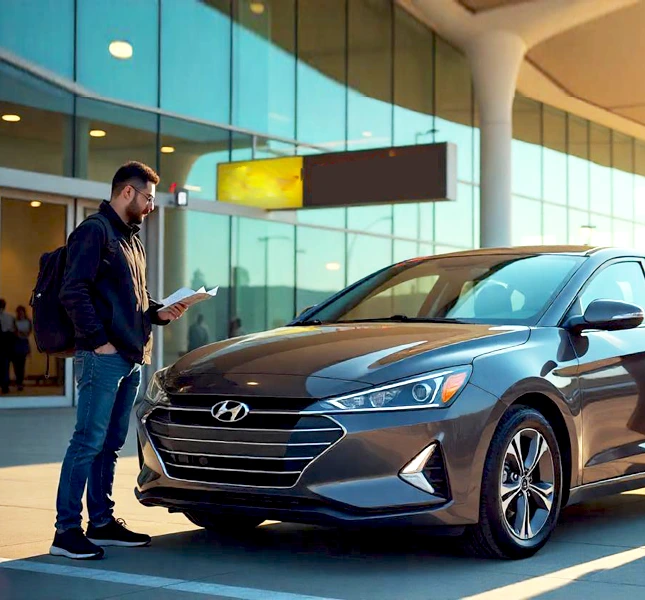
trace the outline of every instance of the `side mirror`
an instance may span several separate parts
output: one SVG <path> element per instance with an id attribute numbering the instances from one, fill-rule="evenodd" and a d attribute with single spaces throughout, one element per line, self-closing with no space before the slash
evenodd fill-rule
<path id="1" fill-rule="evenodd" d="M 637 327 L 643 322 L 645 315 L 642 308 L 636 305 L 630 303 L 613 300 L 599 299 L 591 302 L 582 317 L 573 317 L 566 323 L 565 328 L 579 333 L 584 330 L 593 329 L 610 331 L 631 329 Z"/>

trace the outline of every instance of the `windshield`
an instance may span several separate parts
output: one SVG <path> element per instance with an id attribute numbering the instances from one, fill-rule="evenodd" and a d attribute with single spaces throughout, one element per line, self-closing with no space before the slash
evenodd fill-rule
<path id="1" fill-rule="evenodd" d="M 402 263 L 374 274 L 327 305 L 308 315 L 308 319 L 324 322 L 380 321 L 387 320 L 404 321 L 409 320 L 495 324 L 534 325 L 569 279 L 585 259 L 581 256 L 548 254 L 538 255 L 478 255 L 451 257 L 440 257 Z"/>

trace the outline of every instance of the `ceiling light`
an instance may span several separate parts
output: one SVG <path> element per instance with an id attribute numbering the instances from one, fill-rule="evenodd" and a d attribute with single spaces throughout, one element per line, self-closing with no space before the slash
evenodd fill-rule
<path id="1" fill-rule="evenodd" d="M 171 146 L 162 146 L 161 148 L 161 152 L 166 154 L 170 154 L 175 152 L 175 148 Z"/>
<path id="2" fill-rule="evenodd" d="M 187 190 L 197 192 L 201 192 L 202 190 L 203 189 L 199 186 L 186 184 L 184 187 Z"/>
<path id="3" fill-rule="evenodd" d="M 19 115 L 13 114 L 4 114 L 1 119 L 7 122 L 18 122 L 22 119 Z"/>
<path id="4" fill-rule="evenodd" d="M 133 48 L 131 44 L 125 41 L 121 41 L 115 40 L 109 44 L 109 51 L 112 56 L 119 59 L 128 59 L 132 57 L 133 53 Z"/>
<path id="5" fill-rule="evenodd" d="M 31 207 L 37 208 L 41 206 L 42 204 L 42 202 L 40 201 L 31 201 L 30 203 Z"/>
<path id="6" fill-rule="evenodd" d="M 325 265 L 325 266 L 327 270 L 332 271 L 336 271 L 340 270 L 341 266 L 340 263 L 336 262 L 330 262 Z"/>
<path id="7" fill-rule="evenodd" d="M 254 14 L 259 15 L 263 14 L 265 10 L 265 7 L 263 2 L 256 1 L 250 3 L 250 9 Z"/>
<path id="8" fill-rule="evenodd" d="M 96 138 L 101 138 L 106 136 L 106 132 L 104 130 L 96 129 L 95 130 L 91 130 L 89 133 L 90 136 Z"/>
<path id="9" fill-rule="evenodd" d="M 371 131 L 363 131 L 362 133 L 363 137 L 372 137 L 372 135 L 373 135 Z"/>

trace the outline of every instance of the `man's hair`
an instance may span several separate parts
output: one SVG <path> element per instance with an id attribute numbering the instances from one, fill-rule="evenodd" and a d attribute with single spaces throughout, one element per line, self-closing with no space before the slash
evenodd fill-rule
<path id="1" fill-rule="evenodd" d="M 112 182 L 111 197 L 114 198 L 128 185 L 132 185 L 136 187 L 145 187 L 148 182 L 158 185 L 160 179 L 158 175 L 152 168 L 145 164 L 137 161 L 130 161 L 121 166 L 114 175 Z"/>
<path id="2" fill-rule="evenodd" d="M 4 299 L 0 299 L 0 310 L 4 310 L 6 307 L 6 301 Z"/>

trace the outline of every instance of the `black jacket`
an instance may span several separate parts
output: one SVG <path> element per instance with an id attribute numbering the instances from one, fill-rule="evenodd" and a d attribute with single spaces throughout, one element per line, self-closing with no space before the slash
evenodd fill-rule
<path id="1" fill-rule="evenodd" d="M 144 247 L 138 236 L 139 227 L 126 225 L 106 200 L 100 206 L 99 212 L 110 222 L 113 235 L 108 235 L 105 225 L 96 219 L 89 219 L 80 224 L 69 237 L 67 247 L 67 261 L 60 299 L 74 325 L 77 349 L 90 351 L 109 342 L 114 345 L 123 357 L 137 363 L 150 363 L 152 345 L 151 324 L 165 325 L 169 322 L 159 319 L 157 312 L 162 305 L 151 300 L 146 283 L 146 260 Z"/>

